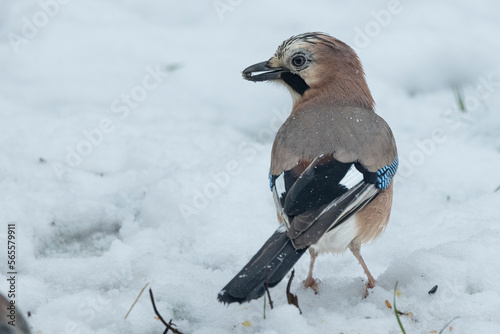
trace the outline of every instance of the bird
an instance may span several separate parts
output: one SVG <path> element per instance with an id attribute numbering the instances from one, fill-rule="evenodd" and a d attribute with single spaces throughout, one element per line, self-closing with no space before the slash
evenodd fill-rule
<path id="1" fill-rule="evenodd" d="M 344 42 L 325 33 L 311 32 L 293 36 L 283 42 L 269 60 L 247 67 L 242 73 L 244 79 L 254 82 L 269 81 L 284 85 L 291 93 L 293 105 L 289 116 L 278 130 L 272 147 L 269 177 L 270 187 L 277 212 L 279 227 L 239 273 L 217 294 L 218 301 L 225 304 L 249 302 L 262 296 L 268 288 L 276 286 L 286 275 L 308 249 L 310 258 L 309 272 L 302 284 L 318 293 L 318 281 L 313 276 L 314 263 L 319 253 L 342 253 L 349 249 L 358 261 L 367 277 L 365 298 L 376 283 L 360 253 L 361 245 L 376 239 L 385 228 L 390 216 L 393 197 L 393 180 L 399 164 L 396 143 L 391 129 L 381 116 L 375 113 L 375 103 L 367 84 L 361 63 L 355 51 Z"/>

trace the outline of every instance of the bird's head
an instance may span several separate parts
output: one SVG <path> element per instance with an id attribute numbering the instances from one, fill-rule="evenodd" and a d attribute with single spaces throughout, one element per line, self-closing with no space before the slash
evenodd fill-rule
<path id="1" fill-rule="evenodd" d="M 247 67 L 243 72 L 244 79 L 251 81 L 273 81 L 284 84 L 290 90 L 295 106 L 310 99 L 328 99 L 333 104 L 361 107 L 372 110 L 374 102 L 366 83 L 362 66 L 354 50 L 342 41 L 322 33 L 305 33 L 290 38 L 281 44 L 273 57 L 266 61 Z"/>

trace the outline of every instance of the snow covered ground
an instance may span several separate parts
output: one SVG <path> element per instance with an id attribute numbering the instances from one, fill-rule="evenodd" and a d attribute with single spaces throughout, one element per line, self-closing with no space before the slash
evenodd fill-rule
<path id="1" fill-rule="evenodd" d="M 7 223 L 16 224 L 17 268 L 16 303 L 29 318 L 33 333 L 162 333 L 164 326 L 155 318 L 148 294 L 144 293 L 125 321 L 124 317 L 145 283 L 152 287 L 160 313 L 186 333 L 400 333 L 396 318 L 384 301 L 392 301 L 395 282 L 399 280 L 398 308 L 414 315 L 401 317 L 408 334 L 438 331 L 455 316 L 451 333 L 500 333 L 500 217 L 500 4 L 496 0 L 401 1 L 296 1 L 278 2 L 227 0 L 189 2 L 185 1 L 27 0 L 0 2 L 0 221 L 0 291 L 7 292 Z M 297 294 L 303 314 L 286 302 L 285 281 L 271 291 L 275 307 L 263 316 L 263 300 L 227 307 L 216 302 L 217 292 L 231 279 L 278 226 L 267 178 L 271 145 L 276 130 L 291 109 L 291 98 L 286 90 L 267 84 L 252 84 L 241 79 L 241 69 L 269 58 L 284 39 L 305 31 L 324 31 L 347 42 L 359 52 L 379 113 L 390 124 L 397 139 L 401 164 L 396 180 L 393 213 L 385 234 L 361 250 L 379 285 L 363 300 L 364 273 L 352 254 L 319 257 L 315 273 L 322 282 L 319 296 L 301 287 L 309 262 L 306 256 L 298 262 L 292 292 Z M 460 112 L 452 88 L 462 84 L 467 112 Z M 440 286 L 434 295 L 427 294 L 434 285 Z"/>

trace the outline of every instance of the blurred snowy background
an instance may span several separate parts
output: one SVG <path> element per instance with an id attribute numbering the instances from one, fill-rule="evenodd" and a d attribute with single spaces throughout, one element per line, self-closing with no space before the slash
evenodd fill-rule
<path id="1" fill-rule="evenodd" d="M 278 2 L 231 0 L 202 1 L 4 0 L 0 2 L 0 197 L 0 292 L 7 290 L 6 224 L 16 223 L 18 273 L 16 303 L 29 318 L 33 333 L 162 333 L 164 326 L 155 318 L 148 294 L 143 294 L 126 320 L 124 316 L 146 282 L 153 289 L 160 312 L 186 333 L 400 333 L 394 314 L 383 302 L 392 299 L 395 281 L 399 281 L 398 308 L 414 315 L 401 317 L 407 333 L 427 333 L 440 329 L 455 316 L 452 333 L 500 333 L 500 285 L 500 109 L 500 2 L 493 0 L 401 1 L 284 1 Z M 267 178 L 271 145 L 275 132 L 292 107 L 288 91 L 268 84 L 252 84 L 241 79 L 241 69 L 269 58 L 281 42 L 292 35 L 309 31 L 324 31 L 355 47 L 361 59 L 380 115 L 391 125 L 398 143 L 401 165 L 396 181 L 393 215 L 386 231 L 375 243 L 363 247 L 363 255 L 379 284 L 368 298 L 362 299 L 365 275 L 352 254 L 319 257 L 315 273 L 322 281 L 319 296 L 301 288 L 309 262 L 306 256 L 298 262 L 292 292 L 297 293 L 303 316 L 285 302 L 285 281 L 271 291 L 276 306 L 263 317 L 263 300 L 226 307 L 216 302 L 216 295 L 278 226 Z M 456 94 L 461 91 L 465 110 L 461 110 Z M 427 294 L 434 285 L 440 286 L 434 295 Z"/>

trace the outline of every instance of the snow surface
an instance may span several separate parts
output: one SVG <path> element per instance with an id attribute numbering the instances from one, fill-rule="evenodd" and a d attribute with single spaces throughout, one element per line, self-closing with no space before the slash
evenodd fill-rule
<path id="1" fill-rule="evenodd" d="M 7 222 L 17 224 L 17 305 L 28 313 L 33 333 L 163 333 L 164 326 L 156 319 L 147 293 L 143 294 L 126 320 L 125 315 L 146 282 L 152 288 L 161 314 L 187 333 L 400 333 L 395 317 L 384 301 L 392 301 L 395 282 L 399 280 L 398 308 L 414 315 L 401 317 L 407 333 L 428 333 L 439 329 L 456 316 L 451 333 L 500 333 L 500 189 L 500 5 L 497 0 L 413 1 L 248 1 L 82 1 L 0 1 L 0 189 L 1 245 L 6 245 Z M 286 280 L 271 291 L 275 307 L 263 316 L 263 299 L 246 304 L 225 306 L 216 301 L 217 292 L 233 277 L 278 226 L 267 178 L 273 135 L 292 107 L 288 91 L 268 84 L 252 84 L 241 79 L 241 69 L 269 58 L 284 39 L 306 31 L 324 31 L 357 48 L 380 114 L 391 126 L 397 140 L 401 165 L 396 179 L 393 212 L 386 232 L 374 243 L 363 246 L 362 253 L 378 284 L 368 298 L 362 299 L 365 275 L 352 254 L 319 257 L 314 274 L 322 281 L 319 296 L 301 287 L 310 261 L 306 255 L 298 262 L 292 292 L 297 294 L 303 314 L 285 301 Z M 1 246 L 0 289 L 5 295 L 7 274 L 6 246 Z M 462 84 L 468 112 L 459 112 L 452 86 Z M 427 294 L 434 285 L 440 286 L 434 295 Z M 44 22 L 43 7 L 51 13 Z M 35 21 L 41 28 L 26 28 Z M 136 101 L 124 102 L 132 93 Z"/>

